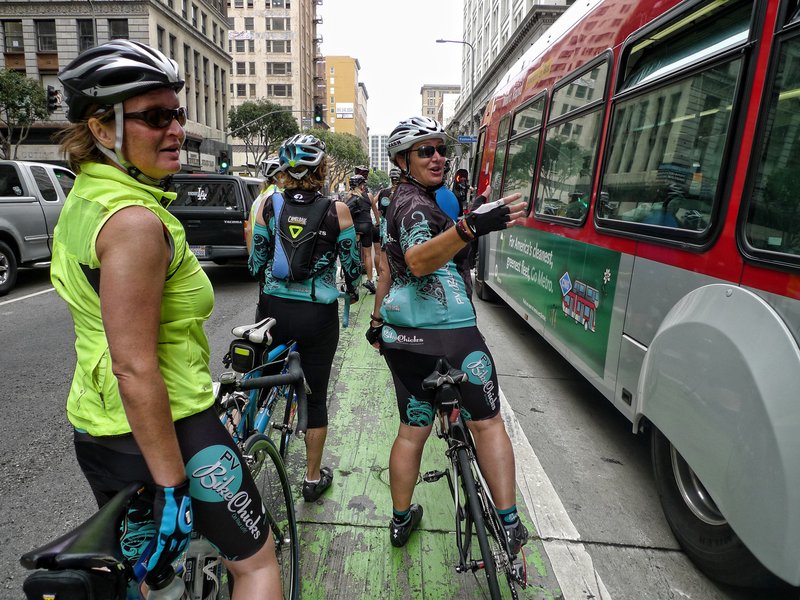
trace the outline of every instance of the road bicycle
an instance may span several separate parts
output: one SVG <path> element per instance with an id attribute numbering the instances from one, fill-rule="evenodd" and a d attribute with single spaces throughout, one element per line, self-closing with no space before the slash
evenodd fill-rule
<path id="1" fill-rule="evenodd" d="M 104 600 L 125 600 L 130 589 L 137 590 L 147 573 L 143 566 L 149 556 L 148 550 L 135 564 L 124 557 L 120 545 L 119 533 L 132 500 L 146 489 L 141 483 L 133 482 L 119 492 L 95 514 L 76 528 L 55 540 L 22 556 L 20 562 L 25 568 L 38 570 L 27 578 L 24 587 L 29 598 L 100 598 Z M 299 567 L 299 549 L 293 499 L 285 466 L 272 440 L 260 432 L 253 432 L 238 445 L 261 493 L 280 568 L 284 599 L 297 600 L 300 594 Z M 241 379 L 232 374 L 225 374 L 221 377 L 219 397 L 251 390 L 290 385 L 296 389 L 298 402 L 296 435 L 303 435 L 306 428 L 305 382 L 297 352 L 287 356 L 285 373 Z M 225 600 L 236 584 L 222 568 L 218 556 L 214 560 L 181 573 L 187 580 L 186 590 L 192 600 Z M 192 551 L 192 546 L 206 541 L 193 536 L 186 556 L 201 554 Z M 199 572 L 203 572 L 203 581 L 198 580 Z"/>
<path id="2" fill-rule="evenodd" d="M 476 577 L 479 570 L 484 571 L 492 600 L 501 600 L 501 586 L 512 599 L 518 599 L 517 586 L 523 589 L 527 586 L 527 570 L 523 550 L 516 556 L 510 550 L 503 525 L 477 461 L 473 438 L 462 417 L 459 385 L 468 379 L 464 372 L 454 368 L 443 358 L 437 361 L 436 370 L 423 381 L 422 388 L 435 391 L 435 406 L 437 413 L 436 435 L 447 443 L 446 454 L 450 463 L 450 470 L 428 471 L 423 476 L 423 480 L 430 483 L 446 478 L 455 504 L 456 540 L 459 560 L 455 570 L 460 573 L 472 572 Z M 472 543 L 474 535 L 478 543 L 477 551 Z"/>

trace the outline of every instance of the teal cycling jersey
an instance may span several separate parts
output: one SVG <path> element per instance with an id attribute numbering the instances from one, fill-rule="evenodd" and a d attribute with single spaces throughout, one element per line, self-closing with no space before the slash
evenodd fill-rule
<path id="1" fill-rule="evenodd" d="M 294 281 L 276 278 L 273 274 L 276 221 L 271 197 L 265 200 L 263 212 L 267 226 L 257 225 L 254 230 L 253 241 L 249 262 L 250 273 L 257 277 L 263 274 L 264 282 L 261 293 L 282 298 L 327 304 L 332 304 L 338 300 L 339 294 L 336 283 L 337 257 L 341 264 L 348 290 L 357 289 L 361 275 L 361 264 L 353 226 L 341 231 L 335 202 L 331 202 L 328 211 L 321 224 L 312 256 L 311 271 L 315 275 L 303 281 Z M 284 193 L 285 198 L 308 203 L 313 202 L 316 198 L 323 199 L 315 192 L 286 189 Z"/>
<path id="2" fill-rule="evenodd" d="M 405 261 L 405 253 L 409 248 L 427 241 L 453 226 L 453 222 L 437 205 L 433 196 L 410 183 L 400 183 L 386 212 L 386 229 L 384 243 L 392 278 L 391 287 L 380 308 L 385 324 L 414 329 L 450 329 L 476 326 L 474 307 L 471 301 L 471 279 L 469 273 L 467 248 L 460 251 L 447 263 L 432 273 L 419 277 L 413 276 Z"/>

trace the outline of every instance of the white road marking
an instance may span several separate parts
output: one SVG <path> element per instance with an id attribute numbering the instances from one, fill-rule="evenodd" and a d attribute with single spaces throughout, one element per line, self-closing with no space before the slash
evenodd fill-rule
<path id="1" fill-rule="evenodd" d="M 1 306 L 36 296 L 54 291 L 54 288 L 50 288 L 45 290 L 37 292 L 16 298 L 0 302 L 0 306 Z"/>
<path id="2" fill-rule="evenodd" d="M 580 540 L 580 535 L 572 522 L 504 395 L 501 389 L 501 413 L 514 449 L 516 468 L 516 481 L 539 536 L 543 538 L 543 545 L 565 600 L 583 600 L 592 598 L 600 600 L 612 600 L 593 564 L 593 560 Z"/>

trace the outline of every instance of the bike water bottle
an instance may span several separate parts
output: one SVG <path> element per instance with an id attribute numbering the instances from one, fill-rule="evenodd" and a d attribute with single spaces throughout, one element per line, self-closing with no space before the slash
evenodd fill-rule
<path id="1" fill-rule="evenodd" d="M 189 600 L 202 600 L 206 598 L 213 597 L 220 588 L 221 563 L 218 551 L 207 539 L 193 532 L 191 540 L 187 550 L 183 577 L 187 591 Z"/>
<path id="2" fill-rule="evenodd" d="M 149 575 L 145 580 L 150 589 L 147 596 L 148 600 L 189 600 L 189 596 L 182 578 L 176 576 L 174 569 L 170 568 L 156 578 Z"/>

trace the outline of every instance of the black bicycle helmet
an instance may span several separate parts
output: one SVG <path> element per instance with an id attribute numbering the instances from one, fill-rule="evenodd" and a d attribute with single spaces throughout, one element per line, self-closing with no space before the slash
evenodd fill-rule
<path id="1" fill-rule="evenodd" d="M 349 181 L 350 189 L 354 189 L 362 184 L 367 180 L 361 175 L 355 175 L 350 177 Z"/>
<path id="2" fill-rule="evenodd" d="M 177 63 L 159 51 L 137 42 L 121 39 L 116 39 L 84 51 L 57 75 L 64 87 L 68 108 L 67 117 L 70 122 L 79 122 L 90 116 L 86 113 L 93 107 L 112 107 L 130 98 L 158 88 L 169 87 L 178 92 L 184 85 L 184 80 L 180 77 Z"/>
<path id="3" fill-rule="evenodd" d="M 395 166 L 390 169 L 389 173 L 389 177 L 392 182 L 396 182 L 400 180 L 401 174 L 401 170 L 397 167 Z"/>
<path id="4" fill-rule="evenodd" d="M 363 178 L 367 178 L 369 175 L 370 170 L 368 166 L 356 166 L 354 169 L 355 175 L 359 175 L 365 177 Z"/>

